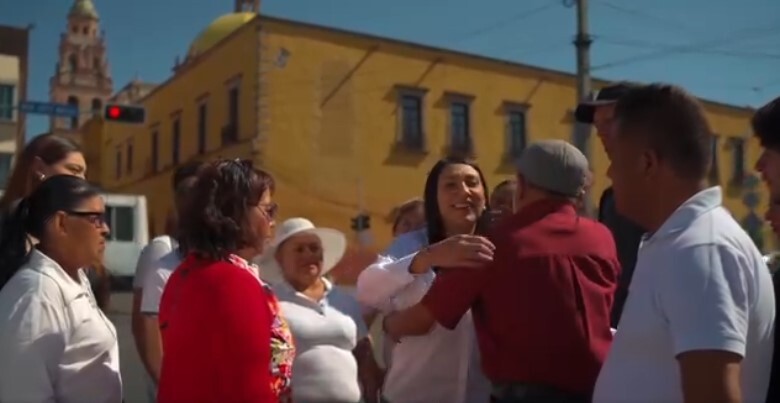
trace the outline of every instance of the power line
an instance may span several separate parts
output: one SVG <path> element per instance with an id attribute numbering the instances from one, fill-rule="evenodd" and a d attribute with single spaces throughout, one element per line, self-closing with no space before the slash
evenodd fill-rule
<path id="1" fill-rule="evenodd" d="M 617 60 L 596 66 L 591 69 L 595 70 L 601 70 L 634 63 L 661 58 L 675 54 L 684 53 L 709 48 L 721 46 L 726 44 L 780 33 L 780 26 L 774 26 L 759 28 L 748 28 L 730 33 L 729 35 L 715 39 L 709 39 L 702 41 L 671 47 Z"/>
<path id="2" fill-rule="evenodd" d="M 607 8 L 642 19 L 656 23 L 659 23 L 663 25 L 689 33 L 702 34 L 702 32 L 698 32 L 690 29 L 690 27 L 679 22 L 659 17 L 655 15 L 638 10 L 617 5 L 611 2 L 604 0 L 595 0 L 600 4 Z"/>
<path id="3" fill-rule="evenodd" d="M 529 10 L 525 10 L 502 20 L 472 31 L 455 40 L 454 42 L 462 42 L 502 28 L 510 24 L 527 19 L 542 12 L 557 6 L 555 3 L 549 3 Z"/>
<path id="4" fill-rule="evenodd" d="M 691 49 L 677 52 L 680 53 L 691 53 L 708 54 L 748 58 L 780 59 L 780 53 L 775 53 L 755 52 L 732 50 L 712 49 L 702 48 L 704 49 Z M 665 50 L 669 50 L 682 45 L 676 44 L 661 43 L 638 40 L 603 37 L 599 36 L 598 39 L 600 43 L 631 47 Z"/>

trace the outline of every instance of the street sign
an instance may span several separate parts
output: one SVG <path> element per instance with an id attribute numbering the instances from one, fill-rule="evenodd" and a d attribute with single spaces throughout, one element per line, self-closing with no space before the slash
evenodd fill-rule
<path id="1" fill-rule="evenodd" d="M 26 101 L 19 104 L 19 111 L 25 113 L 32 114 L 51 115 L 61 117 L 75 118 L 79 116 L 80 113 L 78 105 L 61 104 L 55 103 L 31 101 Z"/>

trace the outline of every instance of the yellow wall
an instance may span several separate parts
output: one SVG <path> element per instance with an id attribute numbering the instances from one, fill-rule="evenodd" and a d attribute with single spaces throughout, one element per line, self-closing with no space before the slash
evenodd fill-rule
<path id="1" fill-rule="evenodd" d="M 173 153 L 172 127 L 175 116 L 180 118 L 180 163 L 192 159 L 208 159 L 223 156 L 251 158 L 251 139 L 256 131 L 255 113 L 256 85 L 256 34 L 252 26 L 237 31 L 221 46 L 216 47 L 188 66 L 183 67 L 177 74 L 141 101 L 147 112 L 145 125 L 137 125 L 109 122 L 105 124 L 102 146 L 103 163 L 99 168 L 100 185 L 114 192 L 143 194 L 147 196 L 153 230 L 157 233 L 163 231 L 166 216 L 172 204 L 171 176 L 174 167 L 172 163 Z M 239 142 L 222 148 L 221 130 L 228 122 L 228 88 L 239 82 Z M 198 154 L 197 116 L 199 104 L 205 100 L 207 104 L 207 148 L 204 154 Z M 159 132 L 158 170 L 154 172 L 152 160 L 152 134 L 155 130 Z M 117 151 L 122 154 L 122 166 L 118 177 L 115 164 Z M 127 149 L 132 144 L 132 167 L 127 167 Z"/>
<path id="2" fill-rule="evenodd" d="M 335 227 L 351 236 L 350 219 L 362 207 L 371 215 L 375 244 L 383 248 L 390 240 L 389 211 L 401 201 L 421 195 L 427 171 L 444 155 L 450 115 L 445 92 L 472 96 L 471 124 L 476 156 L 491 187 L 512 175 L 512 167 L 503 157 L 506 152 L 504 102 L 528 104 L 528 141 L 550 138 L 571 139 L 574 78 L 562 74 L 321 29 L 264 18 L 262 46 L 266 56 L 257 61 L 258 34 L 253 26 L 245 26 L 146 98 L 147 126 L 135 128 L 107 125 L 104 155 L 113 156 L 116 148 L 132 140 L 136 167 L 146 166 L 116 180 L 112 164 L 103 164 L 101 177 L 105 186 L 118 192 L 146 194 L 150 201 L 155 229 L 159 231 L 171 201 L 169 168 L 155 175 L 148 170 L 150 126 L 159 123 L 162 142 L 160 150 L 164 166 L 170 165 L 170 115 L 180 110 L 182 118 L 182 161 L 195 155 L 197 98 L 209 92 L 209 150 L 214 150 L 202 157 L 252 157 L 277 179 L 276 201 L 280 204 L 280 218 L 303 216 L 312 219 L 317 225 Z M 398 129 L 397 85 L 425 88 L 423 120 L 427 146 L 425 153 L 404 151 L 396 146 Z M 241 74 L 241 133 L 246 142 L 227 149 L 217 150 L 220 129 L 226 121 L 226 81 Z M 716 133 L 727 136 L 747 136 L 749 111 L 707 104 L 708 112 Z M 594 205 L 609 182 L 605 175 L 608 162 L 598 141 L 591 142 L 592 162 L 596 178 L 592 197 Z M 719 162 L 722 184 L 728 180 L 731 161 L 730 149 L 722 141 Z M 726 199 L 726 204 L 740 220 L 746 213 L 737 193 Z M 757 157 L 757 146 L 751 142 L 746 159 L 748 170 Z M 250 137 L 260 130 L 259 153 L 253 153 Z M 289 55 L 285 66 L 270 67 L 281 53 Z M 255 91 L 258 74 L 263 85 L 260 93 Z M 256 105 L 266 106 L 258 116 Z"/>

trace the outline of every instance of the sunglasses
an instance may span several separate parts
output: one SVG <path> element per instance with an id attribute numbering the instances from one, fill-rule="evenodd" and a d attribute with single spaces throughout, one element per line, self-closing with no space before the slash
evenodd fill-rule
<path id="1" fill-rule="evenodd" d="M 108 223 L 108 221 L 105 212 L 98 212 L 76 211 L 66 211 L 65 213 L 70 216 L 82 218 L 94 225 L 97 228 L 101 228 Z"/>

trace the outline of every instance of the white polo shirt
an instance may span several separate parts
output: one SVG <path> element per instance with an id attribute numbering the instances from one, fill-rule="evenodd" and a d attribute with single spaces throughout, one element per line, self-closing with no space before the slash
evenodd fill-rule
<path id="1" fill-rule="evenodd" d="M 146 278 L 156 269 L 155 262 L 178 247 L 177 241 L 168 235 L 164 235 L 153 238 L 142 250 L 137 263 L 135 275 L 133 281 L 133 289 L 141 289 L 145 285 Z"/>
<path id="2" fill-rule="evenodd" d="M 85 274 L 80 270 L 78 283 L 55 262 L 37 250 L 33 250 L 29 260 L 0 291 L 0 402 L 118 403 L 122 401 L 122 385 L 119 367 L 118 343 L 115 327 L 97 306 Z"/>
<path id="3" fill-rule="evenodd" d="M 763 403 L 767 392 L 773 349 L 775 310 L 772 279 L 761 255 L 748 235 L 722 206 L 722 194 L 718 186 L 700 192 L 680 206 L 653 235 L 645 238 L 640 246 L 636 267 L 615 339 L 597 381 L 593 399 L 594 403 L 651 402 L 683 402 L 677 355 L 694 350 L 717 350 L 733 352 L 742 356 L 741 384 L 744 403 Z"/>
<path id="4" fill-rule="evenodd" d="M 142 284 L 142 299 L 140 307 L 140 312 L 148 315 L 158 315 L 161 298 L 166 284 L 170 276 L 177 267 L 181 264 L 182 260 L 178 249 L 175 249 L 153 262 L 149 263 L 146 269 L 149 270 L 146 274 L 146 278 Z"/>
<path id="5" fill-rule="evenodd" d="M 322 301 L 315 301 L 296 291 L 287 282 L 281 281 L 272 286 L 279 300 L 281 312 L 290 327 L 296 347 L 296 355 L 293 365 L 293 401 L 301 403 L 355 403 L 361 400 L 361 392 L 358 380 L 357 362 L 353 352 L 359 340 L 367 336 L 367 332 L 359 304 L 350 296 L 333 287 L 331 283 L 323 278 L 326 285 L 326 293 Z"/>

